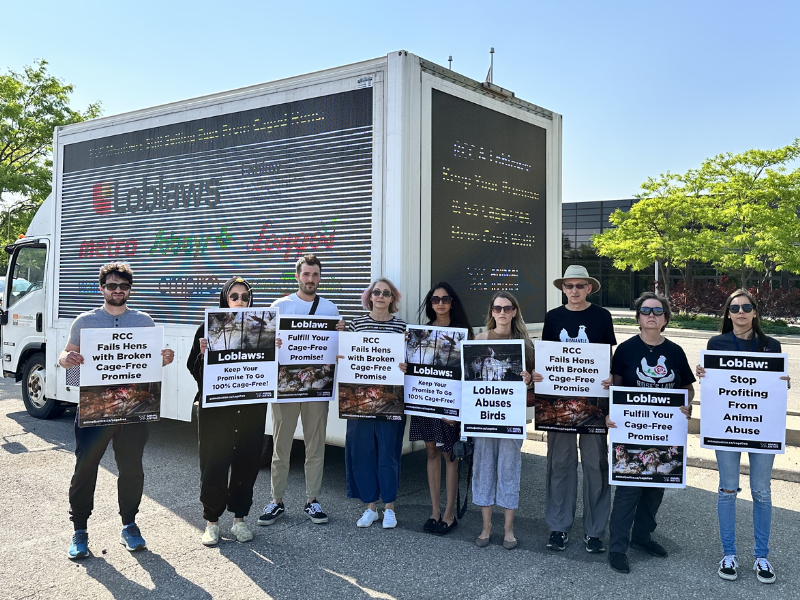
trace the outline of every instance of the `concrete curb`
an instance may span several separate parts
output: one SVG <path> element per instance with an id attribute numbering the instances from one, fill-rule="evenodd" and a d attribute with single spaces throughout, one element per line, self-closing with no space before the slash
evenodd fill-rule
<path id="1" fill-rule="evenodd" d="M 704 339 L 708 339 L 719 334 L 716 331 L 669 328 L 665 332 L 668 337 L 678 337 Z M 769 335 L 778 341 L 783 345 L 800 345 L 800 336 L 796 335 Z M 638 326 L 632 325 L 621 325 L 615 324 L 614 328 L 617 332 L 635 334 L 639 332 Z"/>
<path id="2" fill-rule="evenodd" d="M 690 456 L 687 462 L 687 466 L 717 471 L 718 470 L 716 460 L 703 457 Z M 773 468 L 772 473 L 772 479 L 781 480 L 796 483 L 800 483 L 800 471 L 795 471 L 777 468 Z M 742 463 L 740 467 L 741 474 L 749 476 L 749 464 Z"/>

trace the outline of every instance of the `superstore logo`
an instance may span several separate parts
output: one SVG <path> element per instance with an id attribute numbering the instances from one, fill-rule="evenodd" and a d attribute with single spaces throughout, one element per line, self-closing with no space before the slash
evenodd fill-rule
<path id="1" fill-rule="evenodd" d="M 156 179 L 143 176 L 141 186 L 133 186 L 121 191 L 119 181 L 93 183 L 92 189 L 92 202 L 94 210 L 97 214 L 104 215 L 114 212 L 119 214 L 130 213 L 134 214 L 138 213 L 169 212 L 173 210 L 207 207 L 214 208 L 218 206 L 221 200 L 220 182 L 219 178 L 212 178 L 196 181 L 167 183 L 162 175 Z"/>

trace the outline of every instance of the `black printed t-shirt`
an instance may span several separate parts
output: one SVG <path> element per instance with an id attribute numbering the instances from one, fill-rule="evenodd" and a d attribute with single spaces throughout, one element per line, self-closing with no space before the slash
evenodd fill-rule
<path id="1" fill-rule="evenodd" d="M 622 377 L 622 386 L 629 387 L 675 389 L 685 387 L 697 381 L 682 348 L 668 339 L 651 349 L 637 335 L 619 345 L 613 357 L 611 370 L 613 375 L 618 375 Z"/>
<path id="2" fill-rule="evenodd" d="M 616 340 L 611 315 L 608 310 L 591 303 L 584 311 L 571 311 L 562 306 L 552 310 L 546 313 L 542 333 L 542 340 L 546 341 L 586 343 L 598 343 L 616 345 Z"/>

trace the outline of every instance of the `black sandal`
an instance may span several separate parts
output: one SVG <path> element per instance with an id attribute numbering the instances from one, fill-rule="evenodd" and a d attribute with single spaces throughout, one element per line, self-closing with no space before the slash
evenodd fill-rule
<path id="1" fill-rule="evenodd" d="M 440 521 L 432 518 L 429 518 L 422 527 L 424 531 L 429 533 L 433 533 Z"/>
<path id="2" fill-rule="evenodd" d="M 442 520 L 437 524 L 435 530 L 434 528 L 433 534 L 439 536 L 446 535 L 453 531 L 458 525 L 458 522 L 455 518 L 453 522 L 450 526 L 444 521 Z"/>

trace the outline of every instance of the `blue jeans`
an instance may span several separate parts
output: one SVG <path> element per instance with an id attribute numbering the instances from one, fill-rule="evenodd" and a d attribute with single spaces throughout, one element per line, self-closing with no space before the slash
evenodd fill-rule
<path id="1" fill-rule="evenodd" d="M 755 544 L 754 551 L 754 558 L 768 557 L 772 513 L 771 490 L 770 486 L 774 454 L 754 453 L 750 452 L 749 456 L 750 468 L 750 484 L 753 503 L 753 520 Z M 737 493 L 741 491 L 739 487 L 740 464 L 741 452 L 716 450 L 716 454 L 720 479 L 718 501 L 718 516 L 721 541 L 724 555 L 737 555 L 735 540 L 736 502 Z"/>

